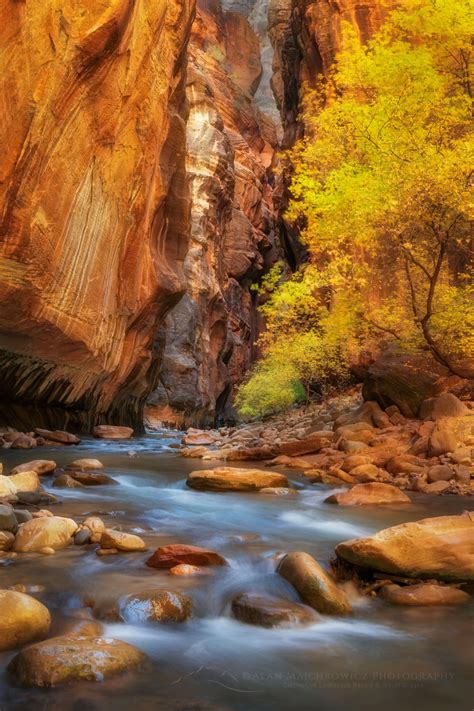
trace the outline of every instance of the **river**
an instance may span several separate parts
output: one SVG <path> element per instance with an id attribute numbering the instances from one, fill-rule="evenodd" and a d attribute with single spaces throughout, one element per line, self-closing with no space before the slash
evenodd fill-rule
<path id="1" fill-rule="evenodd" d="M 52 635 L 61 633 L 69 617 L 84 606 L 84 599 L 105 600 L 153 587 L 186 592 L 194 601 L 194 615 L 187 623 L 153 625 L 107 624 L 105 634 L 138 645 L 150 658 L 145 668 L 101 683 L 80 683 L 51 690 L 26 690 L 15 687 L 2 670 L 16 652 L 0 653 L 0 711 L 33 708 L 37 711 L 146 711 L 154 709 L 201 711 L 278 711 L 316 709 L 320 711 L 393 711 L 423 707 L 432 711 L 470 711 L 472 690 L 474 603 L 462 608 L 398 608 L 373 598 L 354 599 L 355 613 L 351 618 L 324 618 L 310 627 L 270 630 L 237 622 L 230 617 L 230 601 L 235 594 L 245 591 L 267 592 L 298 600 L 290 585 L 275 573 L 275 554 L 292 550 L 305 550 L 326 566 L 340 540 L 367 535 L 397 523 L 474 508 L 472 499 L 415 495 L 412 506 L 347 509 L 323 503 L 326 497 L 338 489 L 308 483 L 300 474 L 281 469 L 299 489 L 298 496 L 278 497 L 257 494 L 207 493 L 189 490 L 184 483 L 188 472 L 214 464 L 180 457 L 176 450 L 178 433 L 166 432 L 121 442 L 85 440 L 78 446 L 1 452 L 5 470 L 33 458 L 54 459 L 60 466 L 80 457 L 99 458 L 118 485 L 68 490 L 48 489 L 52 479 L 43 477 L 44 488 L 59 496 L 63 503 L 52 508 L 57 515 L 71 515 L 79 520 L 89 514 L 101 515 L 108 526 L 121 526 L 143 537 L 150 548 L 180 542 L 208 547 L 221 553 L 230 564 L 204 576 L 184 578 L 144 566 L 149 554 L 123 554 L 99 558 L 93 546 L 73 547 L 57 552 L 55 556 L 23 555 L 0 564 L 0 586 L 41 586 L 35 596 L 50 608 L 53 619 Z"/>

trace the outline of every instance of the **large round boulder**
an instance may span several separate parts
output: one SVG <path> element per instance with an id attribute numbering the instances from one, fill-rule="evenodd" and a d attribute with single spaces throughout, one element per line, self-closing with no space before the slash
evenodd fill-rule
<path id="1" fill-rule="evenodd" d="M 33 597 L 23 593 L 7 590 L 0 590 L 0 651 L 9 650 L 43 637 L 48 634 L 51 622 L 50 614 L 47 608 Z"/>
<path id="2" fill-rule="evenodd" d="M 247 492 L 258 491 L 264 488 L 283 487 L 288 487 L 288 481 L 286 476 L 278 473 L 253 469 L 246 469 L 227 467 L 219 467 L 212 470 L 193 471 L 189 476 L 186 483 L 188 487 L 200 490 L 223 491 L 242 491 Z"/>
<path id="3" fill-rule="evenodd" d="M 381 531 L 373 536 L 349 540 L 336 546 L 336 553 L 338 557 L 351 564 L 372 570 L 408 577 L 424 579 L 437 579 L 459 581 L 474 581 L 474 512 L 456 516 L 446 516 L 424 519 L 417 522 L 404 523 Z"/>
<path id="4" fill-rule="evenodd" d="M 36 518 L 21 525 L 16 535 L 14 546 L 14 551 L 19 552 L 35 552 L 39 551 L 43 548 L 50 548 L 57 550 L 67 547 L 72 543 L 72 538 L 78 527 L 76 523 L 72 519 L 54 516 Z"/>
<path id="5" fill-rule="evenodd" d="M 358 484 L 349 490 L 332 495 L 325 500 L 328 503 L 350 506 L 404 504 L 411 503 L 410 498 L 404 493 L 397 488 L 388 484 L 374 482 L 372 483 Z"/>
<path id="6" fill-rule="evenodd" d="M 53 687 L 65 682 L 76 681 L 101 681 L 105 678 L 122 673 L 141 664 L 145 659 L 145 655 L 137 648 L 127 643 L 106 637 L 89 638 L 85 637 L 64 636 L 50 639 L 26 648 L 14 657 L 7 669 L 19 684 L 30 687 Z"/>
<path id="7" fill-rule="evenodd" d="M 346 595 L 336 584 L 313 557 L 304 552 L 293 552 L 284 556 L 278 567 L 277 572 L 293 585 L 305 603 L 322 614 L 346 615 L 351 613 L 351 606 Z"/>
<path id="8" fill-rule="evenodd" d="M 240 621 L 246 623 L 270 628 L 284 626 L 308 625 L 317 621 L 318 617 L 313 609 L 284 599 L 257 593 L 243 593 L 233 598 L 231 607 L 234 617 Z"/>

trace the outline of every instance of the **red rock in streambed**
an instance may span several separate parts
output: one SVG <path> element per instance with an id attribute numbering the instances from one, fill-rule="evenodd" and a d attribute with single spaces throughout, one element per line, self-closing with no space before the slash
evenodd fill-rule
<path id="1" fill-rule="evenodd" d="M 186 564 L 194 566 L 219 566 L 226 565 L 225 559 L 217 553 L 200 547 L 180 544 L 171 544 L 167 546 L 159 547 L 151 557 L 146 562 L 147 566 L 160 569 L 169 569 L 182 564 Z"/>

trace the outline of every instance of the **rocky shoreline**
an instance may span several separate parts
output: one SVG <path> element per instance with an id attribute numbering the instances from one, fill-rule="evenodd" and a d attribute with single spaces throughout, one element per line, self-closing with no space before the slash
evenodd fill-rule
<path id="1" fill-rule="evenodd" d="M 289 415 L 273 417 L 264 422 L 245 424 L 238 427 L 213 430 L 189 429 L 183 438 L 182 456 L 206 460 L 243 461 L 263 460 L 266 465 L 301 470 L 310 481 L 333 485 L 350 486 L 369 483 L 387 484 L 398 489 L 438 495 L 445 494 L 472 495 L 472 448 L 474 444 L 474 415 L 472 402 L 463 402 L 450 392 L 423 401 L 419 418 L 404 418 L 397 406 L 391 405 L 384 410 L 374 401 L 360 402 L 357 394 L 335 398 L 327 403 L 293 411 Z"/>

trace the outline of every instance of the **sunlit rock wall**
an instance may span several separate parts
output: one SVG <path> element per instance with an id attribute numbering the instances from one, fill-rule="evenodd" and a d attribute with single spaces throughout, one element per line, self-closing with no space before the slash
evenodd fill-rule
<path id="1" fill-rule="evenodd" d="M 190 204 L 185 179 L 185 93 L 186 47 L 194 11 L 193 0 L 62 0 L 3 0 L 0 7 L 0 130 L 2 150 L 0 161 L 0 416 L 2 423 L 31 425 L 49 422 L 57 426 L 88 426 L 103 419 L 135 423 L 140 420 L 143 401 L 155 378 L 150 351 L 158 325 L 186 288 L 182 262 L 187 252 Z"/>

